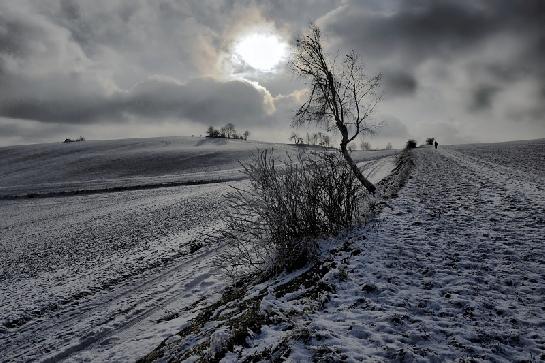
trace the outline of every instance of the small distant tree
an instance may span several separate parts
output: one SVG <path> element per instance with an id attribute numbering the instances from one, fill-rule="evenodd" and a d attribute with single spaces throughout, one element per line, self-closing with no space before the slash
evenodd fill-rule
<path id="1" fill-rule="evenodd" d="M 309 32 L 298 39 L 294 56 L 290 64 L 293 71 L 308 82 L 309 90 L 309 97 L 298 110 L 293 120 L 294 126 L 301 126 L 307 124 L 314 124 L 322 126 L 328 132 L 335 128 L 341 135 L 340 151 L 358 180 L 362 183 L 369 192 L 374 192 L 376 188 L 362 173 L 353 160 L 347 146 L 361 134 L 367 134 L 372 131 L 366 121 L 373 112 L 380 99 L 376 92 L 381 83 L 382 75 L 368 76 L 360 62 L 357 54 L 353 51 L 345 55 L 340 65 L 327 58 L 322 46 L 320 29 L 315 25 L 311 25 Z"/>
<path id="2" fill-rule="evenodd" d="M 435 138 L 434 137 L 430 137 L 426 139 L 426 145 L 432 145 L 434 144 Z"/>
<path id="3" fill-rule="evenodd" d="M 360 146 L 361 146 L 361 150 L 366 151 L 372 150 L 371 149 L 371 144 L 367 141 L 362 140 Z"/>
<path id="4" fill-rule="evenodd" d="M 324 147 L 329 147 L 330 145 L 330 139 L 329 135 L 323 135 L 322 138 L 322 142 Z"/>
<path id="5" fill-rule="evenodd" d="M 298 136 L 297 134 L 293 132 L 289 139 L 293 141 L 295 145 L 304 145 L 304 141 L 302 137 Z"/>
<path id="6" fill-rule="evenodd" d="M 296 133 L 292 132 L 292 133 L 289 138 L 290 141 L 293 141 L 293 143 L 297 144 L 298 136 Z"/>
<path id="7" fill-rule="evenodd" d="M 409 139 L 406 144 L 406 149 L 413 149 L 417 147 L 417 142 L 413 139 Z"/>
<path id="8" fill-rule="evenodd" d="M 306 144 L 309 145 L 314 145 L 313 142 L 313 136 L 307 132 L 306 135 Z"/>
<path id="9" fill-rule="evenodd" d="M 318 144 L 323 147 L 329 147 L 330 141 L 330 140 L 329 136 L 320 132 L 318 132 Z"/>
<path id="10" fill-rule="evenodd" d="M 209 126 L 206 132 L 208 138 L 209 137 L 215 137 L 215 134 L 216 130 L 211 126 Z"/>
<path id="11" fill-rule="evenodd" d="M 392 149 L 392 145 L 391 142 L 388 142 L 386 146 L 385 147 L 386 150 L 390 150 Z"/>
<path id="12" fill-rule="evenodd" d="M 247 130 L 245 130 L 243 134 L 244 141 L 245 139 L 246 141 L 249 135 L 250 137 L 250 132 Z"/>

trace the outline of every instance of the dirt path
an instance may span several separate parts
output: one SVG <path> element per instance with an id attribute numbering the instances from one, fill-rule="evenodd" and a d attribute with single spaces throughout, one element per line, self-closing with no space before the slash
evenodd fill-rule
<path id="1" fill-rule="evenodd" d="M 535 175 L 529 176 L 515 168 L 500 165 L 450 149 L 420 149 L 415 151 L 417 167 L 412 177 L 397 199 L 391 202 L 393 210 L 385 210 L 374 223 L 355 233 L 351 240 L 364 252 L 357 256 L 339 256 L 338 261 L 344 261 L 348 278 L 337 283 L 337 290 L 324 308 L 308 317 L 307 323 L 314 336 L 306 346 L 311 356 L 332 360 L 360 361 L 370 357 L 403 361 L 421 360 L 444 361 L 471 357 L 497 361 L 545 360 L 545 211 L 545 179 L 537 184 Z"/>

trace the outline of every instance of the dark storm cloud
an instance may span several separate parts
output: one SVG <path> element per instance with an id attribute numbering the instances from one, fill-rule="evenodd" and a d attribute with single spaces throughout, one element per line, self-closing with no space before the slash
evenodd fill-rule
<path id="1" fill-rule="evenodd" d="M 266 90 L 257 88 L 248 82 L 238 81 L 219 82 L 212 79 L 196 79 L 184 84 L 180 84 L 158 80 L 150 80 L 139 85 L 115 105 L 125 112 L 148 117 L 176 117 L 188 119 L 198 122 L 217 125 L 227 122 L 236 122 L 247 125 L 260 120 L 267 114 L 273 111 L 272 99 Z"/>
<path id="2" fill-rule="evenodd" d="M 411 95 L 416 85 L 411 79 L 418 80 L 417 67 L 425 62 L 436 61 L 446 68 L 465 57 L 478 57 L 482 54 L 480 74 L 488 72 L 487 77 L 492 77 L 499 82 L 492 87 L 483 88 L 469 80 L 466 86 L 475 97 L 468 107 L 470 111 L 489 107 L 494 100 L 494 93 L 509 86 L 509 82 L 525 79 L 545 85 L 545 1 L 538 0 L 518 1 L 422 0 L 418 1 L 384 2 L 379 6 L 370 1 L 359 2 L 353 1 L 323 17 L 320 21 L 326 32 L 332 33 L 336 40 L 332 47 L 356 48 L 377 71 L 395 70 L 386 80 L 387 88 L 399 90 L 399 94 Z M 484 53 L 484 46 L 497 43 L 494 52 Z M 457 68 L 453 72 L 470 72 L 456 64 Z M 404 77 L 398 78 L 395 69 L 399 70 Z"/>
<path id="3" fill-rule="evenodd" d="M 139 84 L 128 92 L 117 92 L 111 95 L 102 95 L 79 93 L 78 86 L 74 87 L 71 96 L 61 97 L 57 94 L 38 93 L 34 95 L 28 94 L 24 97 L 16 97 L 9 100 L 4 99 L 0 105 L 0 115 L 10 118 L 36 120 L 44 122 L 57 123 L 83 124 L 110 120 L 118 122 L 131 116 L 160 119 L 175 118 L 185 119 L 214 125 L 229 122 L 236 122 L 246 125 L 262 118 L 272 111 L 272 98 L 264 89 L 260 89 L 247 82 L 239 81 L 220 82 L 212 79 L 194 79 L 185 84 L 163 79 L 151 79 Z"/>
<path id="4" fill-rule="evenodd" d="M 327 16 L 324 20 L 328 30 L 340 37 L 349 47 L 357 46 L 365 56 L 380 57 L 398 52 L 415 61 L 422 60 L 428 57 L 446 57 L 464 50 L 472 49 L 490 36 L 503 32 L 520 34 L 531 37 L 528 41 L 529 45 L 542 38 L 545 34 L 543 25 L 545 21 L 545 2 L 538 0 L 516 1 L 507 0 L 491 1 L 447 0 L 421 0 L 419 1 L 404 1 L 392 11 L 370 11 L 365 2 L 352 2 Z"/>

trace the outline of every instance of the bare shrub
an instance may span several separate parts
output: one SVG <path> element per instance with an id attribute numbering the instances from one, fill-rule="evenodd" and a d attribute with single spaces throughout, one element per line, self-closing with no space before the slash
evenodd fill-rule
<path id="1" fill-rule="evenodd" d="M 274 156 L 272 150 L 259 151 L 248 164 L 243 164 L 244 172 L 249 178 L 250 186 L 246 189 L 235 188 L 227 197 L 229 211 L 223 219 L 224 228 L 211 237 L 216 241 L 227 246 L 216 261 L 232 277 L 238 278 L 256 275 L 267 275 L 300 267 L 308 262 L 316 255 L 316 237 L 334 234 L 348 227 L 364 222 L 362 217 L 366 215 L 363 201 L 367 193 L 346 162 L 338 153 L 324 151 L 318 152 L 303 151 L 294 157 L 287 156 L 282 162 Z"/>
<path id="2" fill-rule="evenodd" d="M 411 139 L 407 141 L 406 146 L 405 148 L 408 149 L 412 149 L 417 147 L 417 142 L 415 140 Z"/>

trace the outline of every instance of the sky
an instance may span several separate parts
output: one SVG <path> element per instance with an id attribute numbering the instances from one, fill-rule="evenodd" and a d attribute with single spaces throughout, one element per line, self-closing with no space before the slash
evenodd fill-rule
<path id="1" fill-rule="evenodd" d="M 313 22 L 321 28 L 326 52 L 332 59 L 354 50 L 360 55 L 369 74 L 383 73 L 382 100 L 369 123 L 377 125 L 377 134 L 367 139 L 373 147 L 383 147 L 389 142 L 399 147 L 410 137 L 422 142 L 428 137 L 434 137 L 443 144 L 502 141 L 545 137 L 545 0 L 477 0 L 341 0 L 337 1 L 315 0 L 241 0 L 0 0 L 0 146 L 44 142 L 59 142 L 68 137 L 84 136 L 88 139 L 102 139 L 183 135 L 204 135 L 208 125 L 219 127 L 231 121 L 238 130 L 249 130 L 253 139 L 286 143 L 292 131 L 303 134 L 308 130 L 290 128 L 291 119 L 305 96 L 306 84 L 290 72 L 286 64 L 295 39 Z M 255 59 L 270 62 L 261 68 Z"/>

